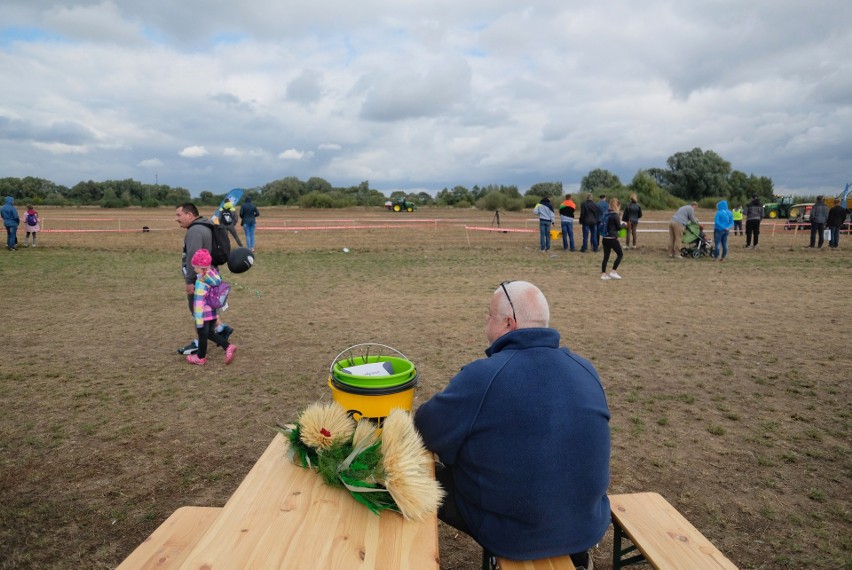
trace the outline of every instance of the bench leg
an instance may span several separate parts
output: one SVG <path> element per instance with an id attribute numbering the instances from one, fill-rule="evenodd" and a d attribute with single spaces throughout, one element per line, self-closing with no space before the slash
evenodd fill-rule
<path id="1" fill-rule="evenodd" d="M 623 567 L 643 562 L 645 561 L 645 557 L 641 553 L 626 559 L 623 557 L 639 549 L 636 546 L 631 544 L 631 546 L 624 548 L 622 546 L 622 541 L 625 537 L 621 527 L 613 520 L 614 533 L 613 544 L 613 570 L 619 570 Z"/>

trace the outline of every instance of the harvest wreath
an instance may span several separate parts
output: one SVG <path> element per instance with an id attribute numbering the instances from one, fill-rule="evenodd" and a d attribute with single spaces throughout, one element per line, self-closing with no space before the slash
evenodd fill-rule
<path id="1" fill-rule="evenodd" d="M 317 470 L 326 484 L 347 489 L 353 497 L 378 515 L 383 510 L 399 511 L 406 519 L 418 521 L 436 512 L 445 493 L 431 474 L 431 455 L 427 453 L 408 413 L 400 409 L 393 409 L 384 421 L 380 432 L 375 424 L 368 420 L 355 421 L 337 402 L 312 404 L 301 412 L 294 424 L 278 427 L 289 440 L 288 458 L 296 465 Z"/>

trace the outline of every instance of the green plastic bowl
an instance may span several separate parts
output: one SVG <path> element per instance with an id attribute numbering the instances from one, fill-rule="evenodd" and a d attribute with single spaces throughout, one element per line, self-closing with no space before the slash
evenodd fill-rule
<path id="1" fill-rule="evenodd" d="M 373 389 L 389 388 L 402 385 L 409 381 L 416 376 L 416 371 L 412 362 L 403 358 L 392 356 L 377 355 L 365 357 L 359 356 L 334 362 L 331 371 L 333 379 L 342 384 L 358 388 Z M 344 369 L 359 365 L 377 363 L 383 363 L 387 362 L 391 364 L 394 373 L 384 376 L 365 376 L 344 372 Z"/>

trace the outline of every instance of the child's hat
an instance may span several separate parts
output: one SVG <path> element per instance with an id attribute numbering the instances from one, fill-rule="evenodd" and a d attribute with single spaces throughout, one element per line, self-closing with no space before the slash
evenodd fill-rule
<path id="1" fill-rule="evenodd" d="M 202 248 L 196 251 L 191 260 L 191 265 L 198 267 L 208 267 L 212 265 L 212 259 L 211 255 L 208 250 Z"/>

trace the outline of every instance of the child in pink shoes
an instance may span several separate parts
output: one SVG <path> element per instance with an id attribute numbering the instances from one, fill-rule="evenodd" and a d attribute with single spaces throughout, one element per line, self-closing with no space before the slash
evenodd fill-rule
<path id="1" fill-rule="evenodd" d="M 198 336 L 198 353 L 187 355 L 186 360 L 191 364 L 202 365 L 206 363 L 207 344 L 209 339 L 225 350 L 225 365 L 230 364 L 234 357 L 237 346 L 230 343 L 216 331 L 217 314 L 216 309 L 211 308 L 207 299 L 207 294 L 210 289 L 221 283 L 221 278 L 216 268 L 212 267 L 212 257 L 208 250 L 202 248 L 196 251 L 191 261 L 197 277 L 195 282 L 193 312 Z"/>

